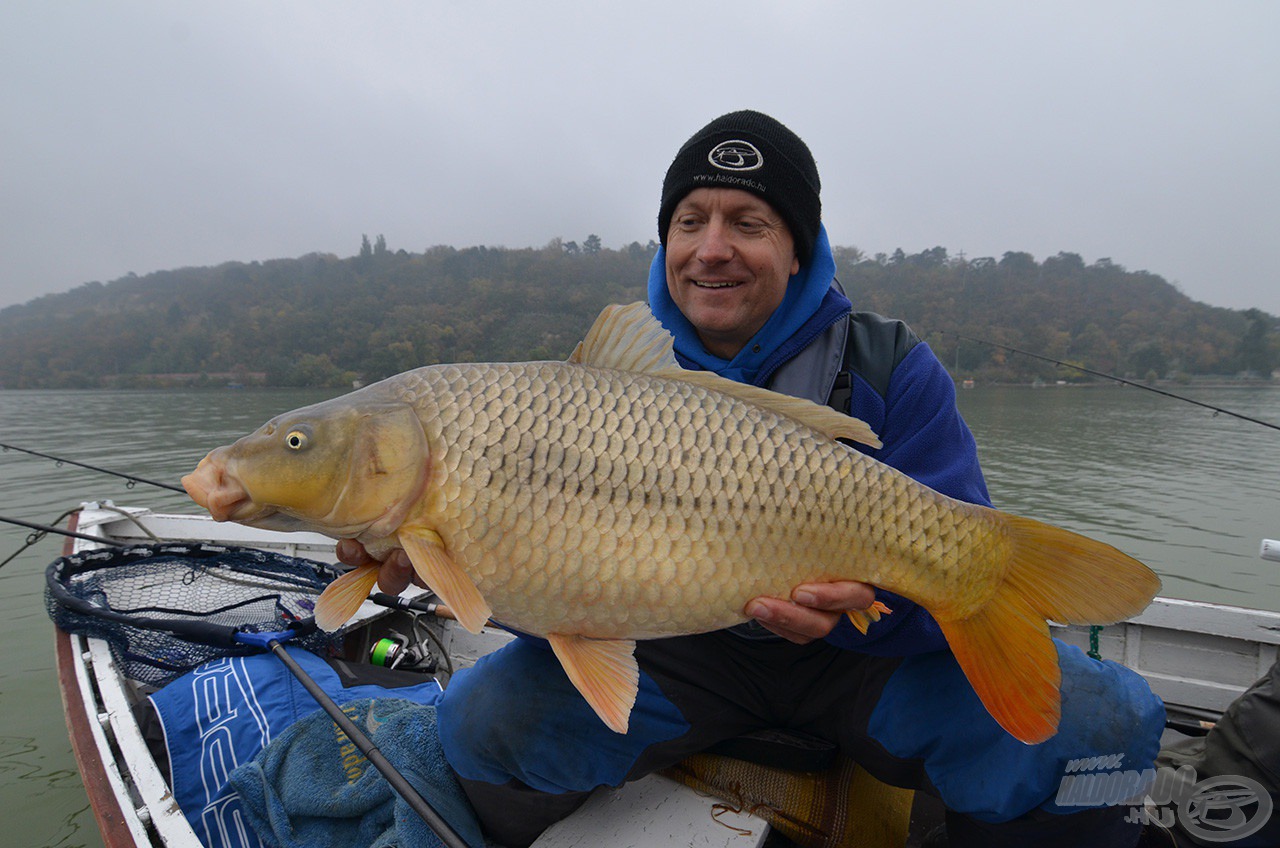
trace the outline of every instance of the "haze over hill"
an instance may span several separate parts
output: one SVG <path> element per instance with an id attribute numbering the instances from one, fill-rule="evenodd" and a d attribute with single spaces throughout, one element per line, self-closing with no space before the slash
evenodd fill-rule
<path id="1" fill-rule="evenodd" d="M 298 258 L 181 269 L 91 284 L 0 311 L 0 386 L 12 389 L 248 384 L 349 386 L 435 362 L 564 359 L 605 304 L 645 299 L 645 282 L 655 243 L 606 250 L 594 234 L 581 243 L 556 239 L 541 249 L 436 246 L 419 253 L 388 249 L 384 238 L 366 239 L 356 257 L 311 254 Z M 958 378 L 1013 381 L 1080 377 L 1079 373 L 959 338 L 956 334 L 1003 344 L 1120 376 L 1269 375 L 1280 353 L 1274 318 L 1258 310 L 1238 311 L 1196 303 L 1156 274 L 1126 269 L 1105 259 L 1087 265 L 1078 254 L 1064 253 L 1038 261 L 1026 252 L 1005 252 L 1000 258 L 952 256 L 943 248 L 868 257 L 855 247 L 836 248 L 839 278 L 857 308 L 904 319 L 933 347 Z"/>
<path id="2" fill-rule="evenodd" d="M 63 1 L 0 3 L 0 103 L 6 121 L 0 159 L 0 307 L 133 272 L 353 250 L 352 235 L 383 232 L 394 245 L 418 251 L 429 244 L 539 246 L 558 235 L 597 233 L 610 248 L 655 238 L 661 180 L 679 145 L 714 116 L 745 107 L 765 111 L 793 128 L 812 149 L 822 178 L 822 215 L 833 243 L 916 254 L 937 244 L 978 257 L 1022 249 L 1042 260 L 1063 250 L 1157 271 L 1197 301 L 1280 314 L 1274 256 L 1280 197 L 1280 3 L 1145 0 L 860 2 L 606 3 L 354 3 L 331 0 L 193 3 Z"/>

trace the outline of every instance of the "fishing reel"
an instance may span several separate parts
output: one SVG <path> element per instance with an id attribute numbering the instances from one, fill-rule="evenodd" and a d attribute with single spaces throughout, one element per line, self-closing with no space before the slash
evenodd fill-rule
<path id="1" fill-rule="evenodd" d="M 388 636 L 381 638 L 374 643 L 370 650 L 369 662 L 373 665 L 387 668 L 426 674 L 433 673 L 437 667 L 437 660 L 424 642 L 414 643 L 407 637 L 395 630 L 390 630 Z"/>

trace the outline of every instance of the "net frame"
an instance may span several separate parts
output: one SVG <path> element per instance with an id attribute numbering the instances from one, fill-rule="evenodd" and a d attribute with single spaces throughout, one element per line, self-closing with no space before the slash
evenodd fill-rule
<path id="1" fill-rule="evenodd" d="M 325 563 L 252 548 L 201 543 L 166 542 L 87 551 L 59 558 L 46 568 L 45 606 L 55 625 L 67 632 L 105 640 L 124 676 L 146 685 L 161 687 L 194 668 L 213 659 L 260 653 L 263 647 L 242 642 L 244 634 L 283 633 L 295 644 L 320 654 L 340 649 L 341 636 L 316 629 L 313 608 L 320 593 L 340 572 Z"/>

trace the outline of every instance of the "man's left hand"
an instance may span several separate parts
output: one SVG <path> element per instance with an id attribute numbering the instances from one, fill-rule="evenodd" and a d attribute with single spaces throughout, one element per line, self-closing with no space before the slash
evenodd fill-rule
<path id="1" fill-rule="evenodd" d="M 836 627 L 846 610 L 864 610 L 876 600 L 873 587 L 864 583 L 849 581 L 803 584 L 794 589 L 790 600 L 767 597 L 756 598 L 747 604 L 745 612 L 771 631 L 797 644 L 805 644 L 825 637 Z"/>

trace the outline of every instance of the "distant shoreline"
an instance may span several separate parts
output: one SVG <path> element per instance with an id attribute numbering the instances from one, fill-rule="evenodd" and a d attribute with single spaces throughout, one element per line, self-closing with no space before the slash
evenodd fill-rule
<path id="1" fill-rule="evenodd" d="M 1212 388 L 1280 388 L 1280 379 L 1216 377 L 1207 376 L 1184 379 L 1166 379 L 1150 382 L 1125 377 L 1132 386 L 1116 380 L 1098 378 L 1087 381 L 1007 381 L 963 378 L 954 381 L 958 389 L 965 390 L 987 387 L 1012 388 L 1078 389 L 1131 388 L 1189 389 Z M 266 392 L 277 391 L 305 391 L 345 393 L 364 387 L 360 385 L 347 387 L 337 386 L 276 385 L 254 384 L 201 384 L 171 385 L 151 385 L 43 388 L 10 388 L 0 385 L 0 392 L 181 392 L 186 391 L 216 393 L 231 391 Z"/>

